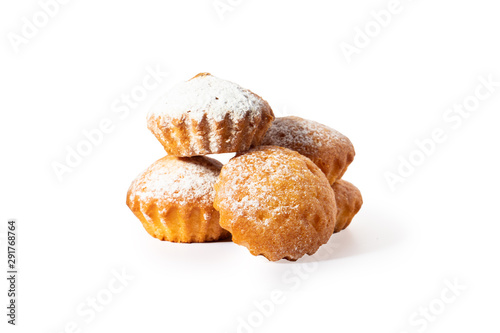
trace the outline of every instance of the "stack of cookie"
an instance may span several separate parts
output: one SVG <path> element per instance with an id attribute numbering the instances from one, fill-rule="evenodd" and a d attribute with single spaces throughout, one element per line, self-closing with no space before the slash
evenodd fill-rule
<path id="1" fill-rule="evenodd" d="M 207 73 L 202 73 L 176 86 L 157 103 L 148 114 L 148 127 L 164 147 L 168 155 L 153 164 L 133 181 L 127 194 L 127 205 L 140 220 L 149 234 L 161 240 L 190 243 L 222 240 L 232 236 L 232 241 L 248 248 L 253 255 L 262 255 L 272 261 L 283 259 L 296 260 L 306 254 L 312 255 L 336 232 L 345 229 L 362 206 L 362 198 L 358 189 L 341 178 L 355 155 L 354 148 L 347 137 L 324 125 L 297 117 L 275 118 L 269 104 L 256 94 L 234 83 L 217 78 Z M 236 155 L 225 165 L 205 155 L 236 152 Z"/>

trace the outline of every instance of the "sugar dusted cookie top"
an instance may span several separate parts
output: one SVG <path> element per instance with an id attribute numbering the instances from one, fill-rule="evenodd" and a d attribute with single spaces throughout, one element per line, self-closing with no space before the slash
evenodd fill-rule
<path id="1" fill-rule="evenodd" d="M 275 146 L 261 146 L 238 154 L 223 167 L 215 186 L 214 208 L 220 212 L 220 225 L 231 233 L 233 242 L 247 247 L 252 255 L 262 255 L 272 261 L 283 259 L 296 260 L 306 254 L 314 254 L 321 245 L 326 243 L 333 234 L 337 209 L 333 190 L 323 172 L 308 158 L 292 150 Z"/>
<path id="2" fill-rule="evenodd" d="M 171 156 L 166 156 L 153 164 L 136 179 L 132 184 L 129 191 L 129 201 L 134 201 L 137 199 L 144 203 L 152 202 L 156 202 L 157 205 L 163 203 L 183 205 L 189 203 L 197 203 L 211 206 L 214 198 L 214 191 L 213 187 L 219 175 L 222 164 L 216 160 L 206 157 L 199 156 L 190 158 L 179 158 Z"/>
<path id="3" fill-rule="evenodd" d="M 222 121 L 229 112 L 233 119 L 241 119 L 248 116 L 252 118 L 260 115 L 263 110 L 269 108 L 267 102 L 249 90 L 242 87 L 235 83 L 215 77 L 208 73 L 200 73 L 191 79 L 177 85 L 163 97 L 159 101 L 152 109 L 149 116 L 159 116 L 164 115 L 173 118 L 180 118 L 189 114 L 189 118 L 194 120 L 201 121 L 204 115 L 216 121 Z"/>
<path id="4" fill-rule="evenodd" d="M 354 148 L 350 140 L 346 136 L 335 130 L 327 126 L 314 121 L 293 116 L 276 118 L 262 140 L 262 145 L 274 145 L 287 148 L 296 151 L 309 158 L 324 172 L 331 184 L 341 178 L 354 158 L 355 154 Z"/>
<path id="5" fill-rule="evenodd" d="M 141 222 L 147 232 L 152 236 L 161 240 L 186 243 L 215 241 L 229 237 L 230 234 L 219 226 L 219 213 L 213 208 L 214 186 L 223 164 L 206 156 L 185 157 L 165 156 L 154 163 L 135 179 L 128 190 L 126 204 Z"/>
<path id="6" fill-rule="evenodd" d="M 200 73 L 188 81 L 180 83 L 158 101 L 148 114 L 148 127 L 163 146 L 168 155 L 179 156 L 193 156 L 244 151 L 253 146 L 259 145 L 265 133 L 274 119 L 274 115 L 268 103 L 256 94 L 232 82 L 220 79 L 207 73 Z"/>

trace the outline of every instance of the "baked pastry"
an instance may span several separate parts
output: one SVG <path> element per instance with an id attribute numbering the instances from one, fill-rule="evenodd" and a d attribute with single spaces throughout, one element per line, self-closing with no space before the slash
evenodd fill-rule
<path id="1" fill-rule="evenodd" d="M 234 83 L 217 78 L 208 73 L 200 73 L 188 81 L 179 84 L 157 102 L 148 115 L 148 127 L 164 147 L 167 154 L 177 156 L 188 156 L 235 152 L 247 150 L 252 145 L 259 145 L 263 136 L 273 121 L 274 115 L 268 103 L 256 94 Z"/>
<path id="2" fill-rule="evenodd" d="M 309 158 L 323 171 L 331 184 L 342 177 L 350 163 L 353 161 L 355 154 L 354 147 L 348 138 L 337 131 L 325 125 L 309 120 L 294 116 L 276 118 L 272 125 L 265 135 L 261 145 L 274 145 L 292 149 Z"/>
<path id="3" fill-rule="evenodd" d="M 322 171 L 309 159 L 292 150 L 275 146 L 261 146 L 243 153 L 239 153 L 224 166 L 215 187 L 214 207 L 220 212 L 220 225 L 231 233 L 233 242 L 248 248 L 251 254 L 264 256 L 271 261 L 282 259 L 296 260 L 306 254 L 313 255 L 323 243 L 324 245 L 333 233 L 336 215 L 336 204 L 333 190 Z"/>
<path id="4" fill-rule="evenodd" d="M 334 233 L 338 232 L 348 227 L 352 220 L 354 216 L 358 213 L 361 208 L 363 201 L 361 193 L 357 187 L 350 183 L 344 180 L 340 179 L 332 185 L 333 191 L 334 189 L 337 208 L 337 212 L 335 228 Z"/>
<path id="5" fill-rule="evenodd" d="M 213 186 L 220 172 L 222 164 L 214 159 L 202 156 L 181 158 L 172 156 L 166 156 L 155 162 L 134 180 L 127 193 L 127 204 L 132 211 L 139 219 L 148 233 L 152 236 L 162 240 L 185 243 L 214 241 L 229 237 L 229 233 L 221 228 L 219 224 L 219 214 L 213 207 L 214 191 Z"/>

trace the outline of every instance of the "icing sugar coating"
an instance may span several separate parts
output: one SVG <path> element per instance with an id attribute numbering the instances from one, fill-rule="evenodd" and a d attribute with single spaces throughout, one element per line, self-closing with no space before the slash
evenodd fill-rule
<path id="1" fill-rule="evenodd" d="M 285 148 L 274 146 L 261 146 L 244 153 L 240 153 L 222 168 L 220 176 L 215 186 L 216 192 L 214 207 L 220 212 L 220 225 L 233 234 L 233 242 L 247 247 L 252 254 L 257 255 L 261 254 L 273 261 L 284 258 L 295 260 L 306 254 L 314 254 L 322 244 L 326 243 L 333 233 L 336 213 L 336 205 L 333 191 L 324 174 L 312 161 L 296 152 Z"/>
<path id="2" fill-rule="evenodd" d="M 349 142 L 348 138 L 343 135 L 339 132 L 327 126 L 317 122 L 300 118 L 295 116 L 277 118 L 266 134 L 266 137 L 275 142 L 286 147 L 291 146 L 302 146 L 304 151 L 313 154 L 315 153 L 325 145 L 325 142 L 335 142 L 340 141 L 345 143 Z"/>
<path id="3" fill-rule="evenodd" d="M 127 194 L 127 205 L 140 221 L 147 232 L 157 239 L 184 243 L 216 241 L 230 236 L 229 232 L 221 228 L 219 224 L 219 213 L 213 208 L 214 186 L 222 166 L 219 162 L 210 158 L 199 156 L 190 158 L 167 156 L 154 163 L 134 180 Z"/>
<path id="4" fill-rule="evenodd" d="M 293 116 L 276 118 L 262 140 L 262 145 L 276 145 L 294 150 L 311 159 L 324 172 L 331 184 L 341 178 L 354 158 L 355 154 L 354 147 L 348 138 L 339 132 L 327 126 L 314 121 Z"/>
<path id="5" fill-rule="evenodd" d="M 216 160 L 206 157 L 199 156 L 182 158 L 170 156 L 167 156 L 155 162 L 138 177 L 132 184 L 129 190 L 130 201 L 134 201 L 138 199 L 143 203 L 161 201 L 160 207 L 166 202 L 172 204 L 183 205 L 197 203 L 211 206 L 214 198 L 214 191 L 213 187 L 219 175 L 222 164 Z"/>
<path id="6" fill-rule="evenodd" d="M 299 196 L 289 195 L 292 193 L 286 193 L 285 188 L 276 188 L 276 184 L 288 182 L 293 183 L 301 183 L 305 175 L 297 172 L 286 163 L 290 158 L 285 150 L 277 149 L 273 149 L 273 157 L 269 158 L 259 151 L 249 153 L 240 156 L 227 166 L 224 170 L 225 183 L 223 189 L 220 190 L 219 196 L 228 199 L 222 202 L 233 214 L 241 216 L 246 215 L 257 215 L 259 210 L 266 209 L 269 216 L 269 218 L 255 220 L 256 223 L 260 223 L 264 225 L 268 225 L 271 218 L 285 214 L 291 210 L 299 207 L 301 199 Z M 298 191 L 299 187 L 294 187 L 291 191 Z M 261 207 L 263 203 L 266 203 L 266 208 Z M 261 176 L 265 174 L 265 178 Z"/>
<path id="7" fill-rule="evenodd" d="M 148 127 L 163 146 L 168 155 L 181 156 L 192 156 L 243 151 L 247 150 L 252 146 L 259 145 L 265 133 L 274 119 L 274 115 L 268 103 L 257 95 L 246 89 L 236 84 L 213 76 L 207 73 L 202 73 L 197 75 L 189 81 L 180 83 L 158 101 L 148 114 L 147 121 Z"/>
<path id="8" fill-rule="evenodd" d="M 252 118 L 260 116 L 261 111 L 269 107 L 267 103 L 261 98 L 249 90 L 242 87 L 235 83 L 218 78 L 208 73 L 200 73 L 191 79 L 176 86 L 159 100 L 150 111 L 149 117 L 160 116 L 164 115 L 170 118 L 175 118 L 179 119 L 186 116 L 199 122 L 206 116 L 218 122 L 223 121 L 228 112 L 233 119 L 242 119 L 249 116 Z"/>

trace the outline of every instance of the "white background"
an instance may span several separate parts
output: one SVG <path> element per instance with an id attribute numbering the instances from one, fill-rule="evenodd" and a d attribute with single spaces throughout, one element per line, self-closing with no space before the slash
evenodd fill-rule
<path id="1" fill-rule="evenodd" d="M 390 1 L 229 1 L 231 8 L 220 17 L 211 1 L 68 1 L 49 21 L 15 50 L 8 36 L 21 35 L 24 23 L 42 10 L 37 0 L 3 1 L 0 7 L 0 57 L 1 233 L 5 233 L 8 218 L 18 219 L 19 242 L 18 326 L 6 325 L 7 283 L 1 278 L 1 332 L 76 332 L 238 332 L 277 332 L 497 332 L 500 328 L 499 219 L 498 218 L 500 86 L 455 128 L 443 119 L 446 110 L 474 94 L 481 75 L 500 82 L 499 5 L 493 0 L 457 1 L 401 0 L 399 12 L 348 61 L 341 50 L 341 42 L 352 44 L 358 31 L 374 20 L 370 12 L 386 9 Z M 365 204 L 349 229 L 334 236 L 315 256 L 295 262 L 271 263 L 230 242 L 207 244 L 173 244 L 152 239 L 124 203 L 129 184 L 141 171 L 164 154 L 161 146 L 146 128 L 145 115 L 157 97 L 179 81 L 205 71 L 245 86 L 267 99 L 277 115 L 296 115 L 320 121 L 349 136 L 358 154 L 344 178 L 361 188 Z M 81 132 L 95 129 L 105 117 L 113 121 L 113 130 L 59 182 L 51 164 L 65 161 L 68 146 L 74 148 L 86 138 Z M 435 128 L 442 128 L 448 137 L 392 191 L 384 175 L 388 172 L 397 173 L 399 155 L 406 159 L 418 149 L 414 141 L 428 139 Z M 142 83 L 147 66 L 169 72 L 160 85 L 126 115 L 113 113 L 113 103 Z M 108 283 L 115 283 L 113 272 L 123 271 L 134 278 L 109 300 Z M 86 309 L 86 302 L 97 295 L 107 302 L 95 316 L 79 314 L 78 309 Z M 272 291 L 285 292 L 284 301 L 272 307 L 268 305 Z M 431 306 L 432 320 L 419 318 L 418 311 Z M 457 283 L 467 289 L 451 293 L 446 284 Z M 1 261 L 5 272 L 5 241 L 3 237 Z M 268 304 L 263 312 L 254 304 Z"/>

